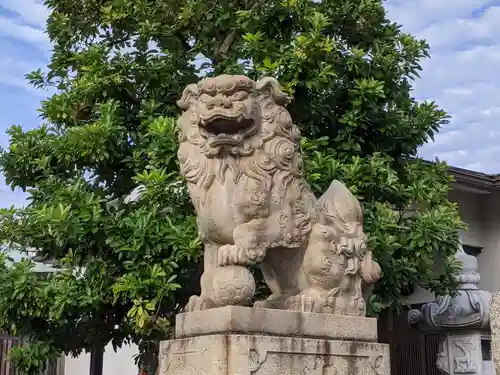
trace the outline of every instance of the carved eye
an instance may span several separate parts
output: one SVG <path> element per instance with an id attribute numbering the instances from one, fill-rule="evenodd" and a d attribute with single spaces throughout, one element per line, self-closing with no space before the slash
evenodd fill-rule
<path id="1" fill-rule="evenodd" d="M 206 102 L 210 100 L 213 97 L 207 94 L 204 93 L 199 96 L 199 100 L 202 102 Z"/>
<path id="2" fill-rule="evenodd" d="M 240 91 L 235 93 L 230 97 L 234 100 L 239 101 L 246 100 L 244 99 L 248 98 L 248 93 L 244 91 Z"/>

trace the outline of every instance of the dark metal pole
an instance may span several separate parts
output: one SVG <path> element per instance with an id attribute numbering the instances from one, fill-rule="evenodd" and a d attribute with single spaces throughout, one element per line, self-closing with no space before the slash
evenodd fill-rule
<path id="1" fill-rule="evenodd" d="M 96 348 L 91 351 L 91 354 L 89 374 L 90 375 L 103 375 L 103 366 L 104 348 Z"/>

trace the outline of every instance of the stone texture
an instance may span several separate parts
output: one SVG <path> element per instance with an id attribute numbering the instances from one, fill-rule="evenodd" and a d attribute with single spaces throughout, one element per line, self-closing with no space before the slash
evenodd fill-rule
<path id="1" fill-rule="evenodd" d="M 409 314 L 409 324 L 418 329 L 424 328 L 428 330 L 437 331 L 444 333 L 444 338 L 440 345 L 440 350 L 438 354 L 436 363 L 437 367 L 442 373 L 452 375 L 459 374 L 482 375 L 491 375 L 488 371 L 486 366 L 490 355 L 482 350 L 483 341 L 488 339 L 488 329 L 490 325 L 490 313 L 491 293 L 479 288 L 480 278 L 476 257 L 466 254 L 461 247 L 456 254 L 456 259 L 463 264 L 462 270 L 457 277 L 458 287 L 453 295 L 438 296 L 435 301 L 423 305 L 420 310 L 411 310 Z"/>
<path id="2" fill-rule="evenodd" d="M 491 301 L 490 310 L 490 322 L 492 341 L 492 357 L 497 374 L 500 374 L 500 292 L 495 292 L 492 297 Z"/>
<path id="3" fill-rule="evenodd" d="M 253 335 L 245 335 L 229 334 L 227 335 L 213 335 L 193 337 L 162 342 L 160 348 L 160 367 L 157 375 L 386 375 L 390 375 L 389 346 L 385 344 L 316 339 Z"/>
<path id="4" fill-rule="evenodd" d="M 420 310 L 411 310 L 409 314 L 409 324 L 417 328 L 424 326 L 428 328 L 442 330 L 455 330 L 459 329 L 480 330 L 488 329 L 490 322 L 490 309 L 491 293 L 483 290 L 479 289 L 480 277 L 478 270 L 478 265 L 477 258 L 467 254 L 461 249 L 456 254 L 456 260 L 460 261 L 463 265 L 462 271 L 457 277 L 458 287 L 456 291 L 453 295 L 438 296 L 436 300 L 423 305 Z"/>
<path id="5" fill-rule="evenodd" d="M 325 193 L 317 199 L 304 178 L 299 144 L 300 132 L 285 107 L 288 100 L 275 79 L 267 77 L 256 82 L 245 76 L 224 75 L 205 79 L 196 84 L 187 85 L 178 104 L 184 112 L 178 120 L 180 170 L 186 181 L 197 215 L 199 237 L 204 244 L 204 271 L 201 281 L 201 295 L 191 297 L 184 314 L 177 316 L 176 340 L 161 342 L 159 375 L 390 375 L 388 345 L 376 343 L 377 333 L 376 320 L 366 318 L 366 299 L 372 286 L 380 277 L 380 268 L 367 248 L 360 203 L 340 181 L 333 181 Z M 249 305 L 255 293 L 255 281 L 247 267 L 258 264 L 272 293 L 266 301 L 259 301 L 255 308 L 233 307 Z"/>
<path id="6" fill-rule="evenodd" d="M 485 375 L 481 348 L 482 334 L 477 332 L 453 332 L 447 334 L 445 339 L 441 344 L 441 351 L 438 353 L 437 364 L 438 369 L 443 373 L 452 375 L 465 374 L 470 374 Z"/>
<path id="7" fill-rule="evenodd" d="M 344 316 L 340 315 L 311 313 L 242 307 L 236 306 L 227 306 L 203 311 L 186 313 L 177 315 L 176 319 L 175 338 L 181 338 L 202 335 L 226 333 L 259 334 L 294 337 L 316 337 L 343 340 L 368 341 L 377 342 L 377 321 L 373 318 Z"/>
<path id="8" fill-rule="evenodd" d="M 269 300 L 260 302 L 258 307 L 359 316 L 366 315 L 366 293 L 380 277 L 380 269 L 366 245 L 366 236 L 363 230 L 363 216 L 360 204 L 343 183 L 335 180 L 320 198 L 316 198 L 303 176 L 303 164 L 299 146 L 300 132 L 285 107 L 288 101 L 275 78 L 266 77 L 256 82 L 245 76 L 222 75 L 203 79 L 197 84 L 187 85 L 178 104 L 183 111 L 178 121 L 179 143 L 178 155 L 180 170 L 186 181 L 197 215 L 199 237 L 205 246 L 204 273 L 201 282 L 201 295 L 192 297 L 186 307 L 186 311 L 195 311 L 230 305 L 248 305 L 255 292 L 255 283 L 246 266 L 259 264 L 267 284 L 273 293 Z"/>

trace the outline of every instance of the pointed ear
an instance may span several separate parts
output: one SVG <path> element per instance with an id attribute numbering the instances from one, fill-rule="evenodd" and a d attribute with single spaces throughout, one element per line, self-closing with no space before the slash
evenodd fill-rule
<path id="1" fill-rule="evenodd" d="M 272 98 L 276 104 L 284 106 L 289 103 L 289 99 L 286 94 L 282 91 L 279 82 L 275 78 L 271 77 L 264 77 L 256 82 L 256 92 L 261 95 Z"/>
<path id="2" fill-rule="evenodd" d="M 352 223 L 363 224 L 363 214 L 360 203 L 357 199 L 341 181 L 333 180 L 326 192 L 319 198 L 318 203 L 325 214 L 336 218 L 347 224 Z"/>
<path id="3" fill-rule="evenodd" d="M 186 87 L 183 91 L 181 99 L 177 100 L 177 105 L 183 110 L 187 110 L 190 106 L 194 100 L 198 99 L 199 93 L 198 86 L 195 84 L 190 84 L 186 86 Z"/>

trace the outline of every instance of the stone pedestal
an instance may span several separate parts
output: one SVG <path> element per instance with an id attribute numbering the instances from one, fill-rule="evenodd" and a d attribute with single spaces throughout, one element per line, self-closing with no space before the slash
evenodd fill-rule
<path id="1" fill-rule="evenodd" d="M 446 334 L 446 338 L 441 345 L 441 350 L 438 356 L 437 363 L 438 369 L 444 373 L 452 375 L 459 374 L 470 374 L 485 375 L 489 374 L 486 370 L 484 365 L 483 350 L 483 346 L 484 336 L 477 332 L 451 332 Z"/>
<path id="2" fill-rule="evenodd" d="M 209 310 L 178 315 L 176 327 L 176 339 L 162 342 L 160 349 L 160 366 L 158 375 L 390 375 L 389 349 L 388 345 L 377 343 L 377 328 L 375 319 L 355 317 L 238 307 L 225 307 Z"/>
<path id="3" fill-rule="evenodd" d="M 457 291 L 452 295 L 440 296 L 434 301 L 423 305 L 420 310 L 411 310 L 409 316 L 409 324 L 418 329 L 444 333 L 445 338 L 442 342 L 436 365 L 442 373 L 452 375 L 459 374 L 482 375 L 494 375 L 491 362 L 491 352 L 490 347 L 491 343 L 489 326 L 490 322 L 490 311 L 491 293 L 479 289 L 480 276 L 478 272 L 477 259 L 460 250 L 456 255 L 456 259 L 463 263 L 463 268 L 457 279 L 459 285 Z"/>

